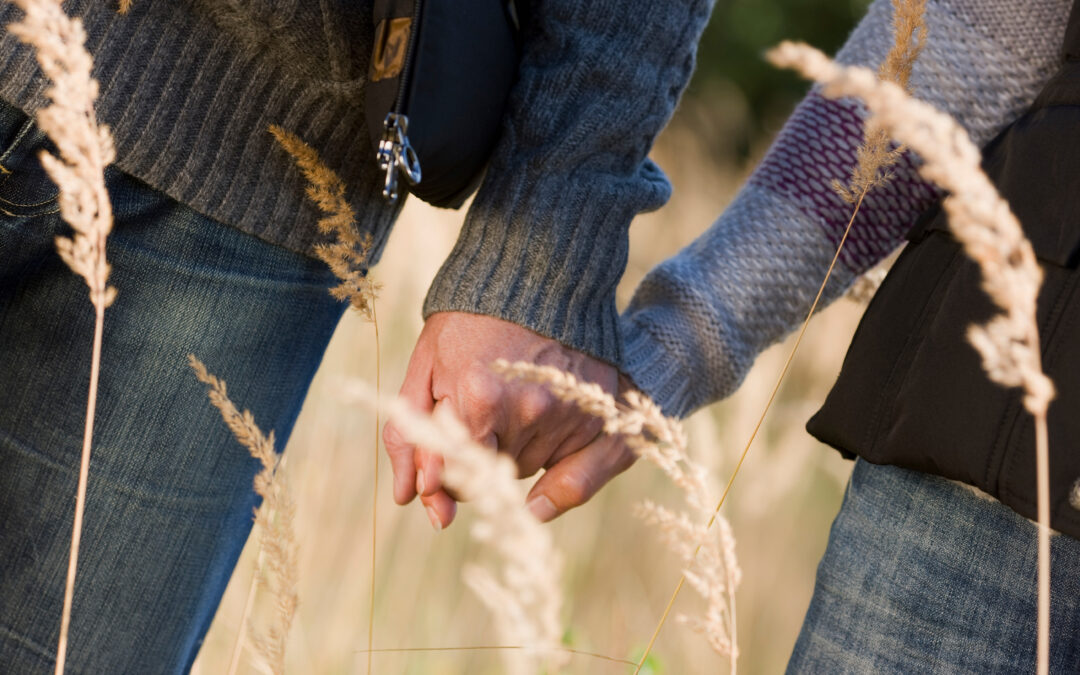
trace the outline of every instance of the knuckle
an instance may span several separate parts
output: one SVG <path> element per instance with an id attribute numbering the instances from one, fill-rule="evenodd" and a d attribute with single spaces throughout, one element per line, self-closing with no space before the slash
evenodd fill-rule
<path id="1" fill-rule="evenodd" d="M 526 389 L 520 395 L 517 406 L 522 421 L 527 424 L 535 422 L 546 416 L 555 406 L 555 399 L 549 392 L 542 388 L 533 386 Z"/>
<path id="2" fill-rule="evenodd" d="M 596 486 L 593 477 L 582 471 L 571 471 L 562 473 L 555 478 L 553 488 L 565 506 L 580 505 L 586 502 L 595 492 Z"/>
<path id="3" fill-rule="evenodd" d="M 491 410 L 497 407 L 502 395 L 502 387 L 493 377 L 485 373 L 478 373 L 473 371 L 466 376 L 462 384 L 462 397 L 466 406 L 476 410 Z"/>

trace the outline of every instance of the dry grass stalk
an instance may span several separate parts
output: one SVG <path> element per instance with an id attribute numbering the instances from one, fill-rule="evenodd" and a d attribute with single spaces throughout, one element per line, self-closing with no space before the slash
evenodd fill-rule
<path id="1" fill-rule="evenodd" d="M 895 83 L 910 93 L 910 78 L 914 65 L 926 42 L 927 32 L 925 21 L 926 0 L 893 0 L 893 44 L 878 70 L 878 79 Z M 893 147 L 889 135 L 882 129 L 869 121 L 864 125 L 864 141 L 857 151 L 857 159 L 847 186 L 835 180 L 832 187 L 847 203 L 856 204 L 856 215 L 862 198 L 874 188 L 882 186 L 893 178 L 890 169 L 906 150 L 901 146 Z M 891 263 L 883 262 L 858 278 L 846 295 L 850 299 L 864 305 L 875 294 L 891 267 Z"/>
<path id="2" fill-rule="evenodd" d="M 91 76 L 93 60 L 84 47 L 86 35 L 80 20 L 68 17 L 57 0 L 13 0 L 26 14 L 21 21 L 7 26 L 10 31 L 35 49 L 39 66 L 52 83 L 46 93 L 52 103 L 37 113 L 37 122 L 59 149 L 60 157 L 42 151 L 41 163 L 60 190 L 59 202 L 61 216 L 74 230 L 74 237 L 57 237 L 56 243 L 59 254 L 66 264 L 86 281 L 95 313 L 90 380 L 70 551 L 55 670 L 58 674 L 64 671 L 85 504 L 99 380 L 105 308 L 115 300 L 115 290 L 107 282 L 110 270 L 105 253 L 106 240 L 113 223 L 111 205 L 105 185 L 104 169 L 115 157 L 113 141 L 108 128 L 97 123 L 94 104 L 98 94 L 98 84 Z"/>
<path id="3" fill-rule="evenodd" d="M 924 19 L 926 0 L 893 0 L 893 45 L 878 69 L 878 77 L 883 81 L 894 82 L 906 91 L 910 91 L 910 79 L 913 67 L 926 42 L 927 30 Z M 888 170 L 904 152 L 904 147 L 892 147 L 889 134 L 869 120 L 864 127 L 864 141 L 857 151 L 857 161 L 847 186 L 835 180 L 832 187 L 849 203 L 856 204 L 861 196 L 890 180 L 892 174 Z"/>
<path id="4" fill-rule="evenodd" d="M 307 195 L 325 215 L 317 224 L 321 233 L 334 237 L 334 242 L 316 245 L 313 250 L 331 269 L 342 283 L 330 292 L 337 299 L 347 301 L 370 320 L 372 316 L 371 304 L 377 295 L 378 286 L 368 278 L 367 268 L 373 243 L 371 233 L 360 234 L 355 225 L 355 212 L 345 197 L 345 185 L 341 178 L 321 161 L 316 150 L 295 135 L 276 125 L 271 125 L 269 131 L 283 148 L 291 155 L 308 182 Z"/>
<path id="5" fill-rule="evenodd" d="M 90 290 L 90 298 L 95 308 L 104 309 L 115 299 L 115 290 L 107 285 L 110 268 L 105 257 L 105 241 L 112 227 L 112 213 L 104 178 L 104 169 L 116 156 L 108 127 L 97 123 L 94 107 L 99 85 L 91 76 L 93 61 L 84 46 L 86 35 L 80 19 L 68 17 L 57 0 L 13 0 L 26 14 L 22 21 L 7 26 L 11 32 L 35 48 L 42 71 L 53 83 L 46 92 L 52 103 L 37 113 L 37 122 L 59 149 L 60 158 L 42 151 L 41 160 L 50 177 L 60 188 L 59 204 L 61 216 L 74 230 L 73 238 L 57 237 L 58 252 L 71 269 L 84 278 Z"/>
<path id="6" fill-rule="evenodd" d="M 704 469 L 691 461 L 687 454 L 687 440 L 681 424 L 676 420 L 665 417 L 657 405 L 641 392 L 629 392 L 623 406 L 596 384 L 579 382 L 575 377 L 556 368 L 520 362 L 514 364 L 499 359 L 493 369 L 505 377 L 544 385 L 559 399 L 603 420 L 605 433 L 621 435 L 636 454 L 658 466 L 683 492 L 689 511 L 676 512 L 647 500 L 636 508 L 637 515 L 660 528 L 661 538 L 680 558 L 685 568 L 684 578 L 706 601 L 707 607 L 703 618 L 678 617 L 681 621 L 705 635 L 711 647 L 720 655 L 728 657 L 731 671 L 735 672 L 737 659 L 735 590 L 742 577 L 735 555 L 735 544 L 729 523 L 715 513 Z M 715 520 L 719 522 L 718 532 L 712 535 L 709 530 Z"/>
<path id="7" fill-rule="evenodd" d="M 360 237 L 355 226 L 355 212 L 345 198 L 345 185 L 342 179 L 321 161 L 316 150 L 280 126 L 272 125 L 269 130 L 278 142 L 294 159 L 308 182 L 306 194 L 326 216 L 317 223 L 320 232 L 334 237 L 334 243 L 316 245 L 313 250 L 331 269 L 341 282 L 330 294 L 337 299 L 350 301 L 351 306 L 373 323 L 375 335 L 376 391 L 381 388 L 381 361 L 379 331 L 375 307 L 379 285 L 369 279 L 367 273 L 373 239 L 370 233 Z M 367 673 L 371 672 L 371 657 L 373 649 L 379 458 L 379 435 L 381 426 L 378 410 L 375 410 L 375 422 L 373 464 L 374 487 L 372 493 L 372 563 L 367 660 Z"/>
<path id="8" fill-rule="evenodd" d="M 504 650 L 507 673 L 524 675 L 545 667 L 553 671 L 562 666 L 566 655 L 561 646 L 561 558 L 554 548 L 550 533 L 525 507 L 516 479 L 517 471 L 512 460 L 476 443 L 465 428 L 447 408 L 438 409 L 430 416 L 417 412 L 399 398 L 381 404 L 391 419 L 409 441 L 442 455 L 445 459 L 444 482 L 467 500 L 477 513 L 478 518 L 471 531 L 473 538 L 490 546 L 504 563 L 497 573 L 474 564 L 466 566 L 463 572 L 464 579 L 495 617 L 497 630 L 502 640 L 525 648 Z M 378 398 L 364 382 L 347 384 L 345 393 L 351 399 L 373 408 L 379 404 Z"/>
<path id="9" fill-rule="evenodd" d="M 119 0 L 118 7 L 118 13 L 123 14 L 127 14 L 132 7 L 134 0 Z"/>
<path id="10" fill-rule="evenodd" d="M 236 438 L 262 465 L 262 469 L 254 478 L 254 490 L 264 501 L 255 514 L 255 524 L 260 530 L 260 559 L 266 558 L 258 573 L 259 585 L 273 597 L 274 620 L 265 632 L 250 628 L 252 644 L 261 670 L 278 675 L 284 672 L 285 652 L 288 634 L 298 606 L 298 552 L 293 525 L 295 506 L 283 472 L 278 471 L 280 456 L 275 450 L 274 434 L 264 435 L 256 424 L 250 410 L 240 412 L 228 397 L 225 382 L 209 373 L 204 364 L 193 355 L 189 355 L 189 363 L 198 379 L 208 386 L 208 395 L 212 404 L 219 409 L 225 422 Z"/>
<path id="11" fill-rule="evenodd" d="M 741 578 L 734 550 L 734 538 L 728 520 L 717 518 L 718 535 L 710 534 L 708 522 L 712 515 L 711 511 L 698 512 L 693 519 L 685 512 L 677 513 L 647 500 L 635 508 L 635 515 L 660 528 L 661 539 L 683 562 L 685 579 L 706 601 L 706 610 L 702 619 L 679 614 L 676 619 L 704 636 L 717 654 L 729 657 L 731 672 L 735 672 L 737 655 L 735 620 L 735 589 Z"/>
<path id="12" fill-rule="evenodd" d="M 920 154 L 925 163 L 919 172 L 951 193 L 943 202 L 951 230 L 968 256 L 978 263 L 982 273 L 982 287 L 1002 312 L 985 325 L 969 327 L 968 337 L 982 357 L 983 366 L 991 380 L 1006 387 L 1022 387 L 1024 406 L 1035 418 L 1038 501 L 1039 562 L 1038 673 L 1048 672 L 1050 559 L 1048 438 L 1046 424 L 1047 407 L 1054 395 L 1054 385 L 1042 371 L 1035 305 L 1043 276 L 1033 250 L 1014 214 L 981 169 L 981 154 L 962 127 L 949 116 L 911 97 L 897 85 L 878 81 L 869 70 L 840 67 L 822 53 L 806 45 L 784 43 L 769 53 L 769 59 L 778 66 L 793 68 L 824 85 L 824 94 L 832 97 L 857 96 L 865 101 L 876 124 Z"/>

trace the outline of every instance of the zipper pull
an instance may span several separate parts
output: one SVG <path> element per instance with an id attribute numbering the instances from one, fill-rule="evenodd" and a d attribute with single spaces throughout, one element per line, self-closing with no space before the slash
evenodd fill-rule
<path id="1" fill-rule="evenodd" d="M 385 118 L 383 134 L 377 152 L 377 160 L 380 168 L 386 172 L 383 196 L 392 203 L 396 202 L 399 196 L 398 181 L 399 170 L 411 185 L 419 184 L 422 175 L 419 160 L 409 141 L 407 133 L 408 119 L 407 115 L 390 112 Z"/>

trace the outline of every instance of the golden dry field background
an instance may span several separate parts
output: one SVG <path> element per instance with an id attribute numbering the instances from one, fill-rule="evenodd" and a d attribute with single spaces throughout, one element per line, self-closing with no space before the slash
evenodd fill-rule
<path id="1" fill-rule="evenodd" d="M 781 673 L 812 593 L 815 571 L 851 465 L 807 435 L 803 426 L 834 378 L 862 308 L 844 299 L 815 319 L 780 395 L 724 507 L 734 529 L 743 579 L 736 598 L 741 672 Z M 339 326 L 286 451 L 286 467 L 298 503 L 297 530 L 300 543 L 300 607 L 287 649 L 288 671 L 295 673 L 341 674 L 366 673 L 375 420 L 367 411 L 341 402 L 341 384 L 347 377 L 375 381 L 374 330 L 357 315 L 350 312 Z M 657 469 L 640 462 L 585 505 L 550 526 L 565 559 L 564 643 L 573 648 L 634 660 L 642 652 L 680 575 L 678 561 L 657 540 L 656 533 L 631 515 L 633 505 L 644 498 L 677 505 L 681 494 Z M 464 562 L 484 557 L 468 537 L 471 515 L 467 503 L 450 529 L 435 534 L 418 503 L 398 508 L 391 499 L 389 465 L 380 447 L 374 644 L 377 650 L 497 645 L 490 615 L 459 577 Z M 711 119 L 707 108 L 684 106 L 653 152 L 676 186 L 674 199 L 661 211 L 638 218 L 632 229 L 631 260 L 618 296 L 622 307 L 647 269 L 695 238 L 720 212 L 742 179 L 734 164 L 706 156 L 702 128 Z M 377 305 L 382 346 L 383 392 L 396 392 L 421 325 L 420 307 L 427 286 L 454 241 L 463 214 L 432 209 L 414 200 L 408 205 L 374 274 L 385 286 Z M 726 481 L 781 368 L 788 346 L 766 351 L 736 396 L 695 414 L 688 422 L 693 458 L 707 467 L 718 490 Z M 224 672 L 236 638 L 255 560 L 257 539 L 250 539 L 196 665 L 197 674 Z M 381 652 L 374 655 L 372 672 L 383 674 L 494 674 L 503 671 L 498 651 Z M 700 636 L 672 620 L 664 628 L 645 672 L 675 674 L 722 673 L 727 667 Z M 575 655 L 566 673 L 630 673 L 628 666 Z M 684 592 L 674 608 L 695 608 L 700 598 Z"/>

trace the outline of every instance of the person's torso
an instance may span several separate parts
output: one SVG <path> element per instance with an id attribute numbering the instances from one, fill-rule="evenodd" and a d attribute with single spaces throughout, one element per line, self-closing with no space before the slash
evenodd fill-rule
<path id="1" fill-rule="evenodd" d="M 946 216 L 939 206 L 926 213 L 909 235 L 910 242 L 871 303 L 857 331 L 834 389 L 807 427 L 814 436 L 850 455 L 858 455 L 874 463 L 892 464 L 948 477 L 980 488 L 1028 518 L 1036 516 L 1034 433 L 1032 419 L 1021 405 L 1021 392 L 991 383 L 966 335 L 969 325 L 984 322 L 998 312 L 980 286 L 980 273 L 948 232 Z M 1063 65 L 1027 112 L 984 149 L 984 168 L 1022 224 L 1046 273 L 1037 308 L 1044 368 L 1056 384 L 1057 396 L 1049 410 L 1052 527 L 1080 538 L 1080 400 L 1080 170 L 1080 17 L 1075 7 L 1070 21 Z"/>

